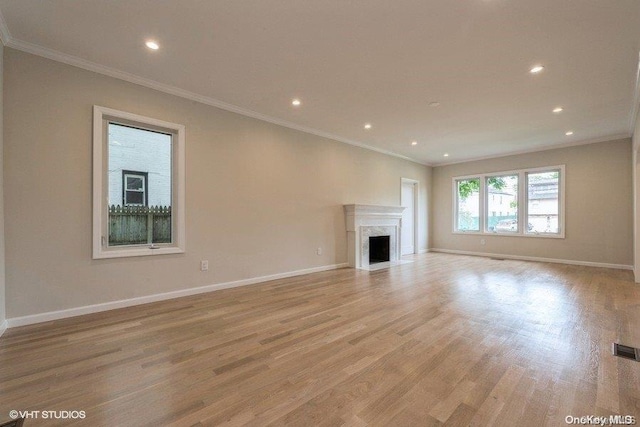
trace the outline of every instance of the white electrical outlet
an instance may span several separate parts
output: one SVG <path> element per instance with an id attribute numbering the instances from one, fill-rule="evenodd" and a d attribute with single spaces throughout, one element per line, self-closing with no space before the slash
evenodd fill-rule
<path id="1" fill-rule="evenodd" d="M 320 247 L 318 247 L 316 251 L 317 255 L 322 255 L 322 248 Z"/>
<path id="2" fill-rule="evenodd" d="M 203 271 L 208 271 L 209 267 L 208 260 L 202 260 L 200 270 Z"/>
<path id="3" fill-rule="evenodd" d="M 480 242 L 481 245 L 485 245 L 486 243 L 485 239 L 481 239 Z"/>

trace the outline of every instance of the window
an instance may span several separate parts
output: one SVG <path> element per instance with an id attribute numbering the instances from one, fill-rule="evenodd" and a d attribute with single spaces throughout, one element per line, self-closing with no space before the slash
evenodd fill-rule
<path id="1" fill-rule="evenodd" d="M 454 204 L 454 233 L 490 234 L 511 235 L 533 237 L 549 237 L 564 238 L 564 182 L 565 166 L 556 166 L 453 178 Z"/>
<path id="2" fill-rule="evenodd" d="M 185 172 L 184 149 L 184 126 L 101 107 L 94 105 L 94 149 L 93 258 L 106 258 L 163 254 L 185 252 L 184 180 Z"/>
<path id="3" fill-rule="evenodd" d="M 456 215 L 455 226 L 456 230 L 465 232 L 472 231 L 480 231 L 480 179 L 478 178 L 455 180 Z"/>
<path id="4" fill-rule="evenodd" d="M 489 232 L 500 233 L 518 233 L 518 181 L 519 175 L 513 175 L 493 176 L 487 176 L 485 179 L 485 187 L 490 197 L 487 202 L 487 210 L 492 211 L 493 215 L 486 217 L 485 231 Z M 497 210 L 499 215 L 494 215 Z"/>
<path id="5" fill-rule="evenodd" d="M 148 173 L 128 171 L 123 170 L 122 189 L 123 187 L 123 199 L 122 204 L 128 206 L 136 205 L 139 206 L 147 206 L 148 202 L 147 193 L 147 181 Z M 109 185 L 112 185 L 111 181 Z"/>
<path id="6" fill-rule="evenodd" d="M 560 209 L 560 201 L 559 197 L 560 183 L 560 174 L 558 170 L 534 173 L 527 173 L 528 215 L 529 233 L 558 234 L 560 229 L 559 215 Z"/>

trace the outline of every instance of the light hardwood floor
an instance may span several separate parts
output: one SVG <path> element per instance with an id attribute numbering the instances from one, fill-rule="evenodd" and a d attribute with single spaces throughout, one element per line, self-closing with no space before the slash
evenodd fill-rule
<path id="1" fill-rule="evenodd" d="M 413 256 L 413 263 L 374 272 L 343 269 L 9 330 L 0 339 L 0 420 L 4 420 L 10 410 L 85 410 L 85 420 L 65 421 L 58 425 L 120 426 L 263 425 L 483 425 L 518 426 L 565 425 L 565 416 L 622 414 L 640 416 L 640 363 L 611 356 L 612 341 L 640 347 L 640 285 L 635 285 L 629 271 L 435 254 Z M 24 427 L 48 424 L 42 420 L 27 420 Z"/>

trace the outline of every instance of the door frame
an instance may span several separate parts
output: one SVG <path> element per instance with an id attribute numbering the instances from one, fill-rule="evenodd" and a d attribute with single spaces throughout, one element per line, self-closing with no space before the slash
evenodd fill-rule
<path id="1" fill-rule="evenodd" d="M 419 239 L 418 229 L 419 193 L 419 181 L 414 179 L 407 178 L 401 177 L 400 194 L 400 206 L 403 206 L 402 193 L 403 193 L 402 189 L 405 184 L 409 184 L 413 185 L 413 196 L 414 200 L 413 207 L 414 212 L 413 213 L 413 254 L 419 253 L 418 245 Z M 400 253 L 402 257 L 402 240 L 400 243 Z"/>

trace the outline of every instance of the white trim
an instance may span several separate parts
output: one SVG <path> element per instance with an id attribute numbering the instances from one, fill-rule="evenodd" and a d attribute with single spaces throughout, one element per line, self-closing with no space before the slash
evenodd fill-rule
<path id="1" fill-rule="evenodd" d="M 3 45 L 7 46 L 12 40 L 9 30 L 3 15 L 1 11 L 0 12 L 0 41 L 1 41 Z"/>
<path id="2" fill-rule="evenodd" d="M 345 225 L 347 233 L 347 254 L 348 266 L 356 268 L 360 268 L 368 265 L 368 244 L 365 251 L 365 243 L 368 243 L 368 236 L 377 236 L 381 234 L 371 234 L 370 228 L 378 228 L 387 227 L 394 230 L 390 233 L 390 242 L 392 246 L 390 255 L 391 261 L 400 259 L 399 237 L 402 215 L 402 211 L 406 208 L 399 206 L 385 206 L 352 204 L 343 206 L 345 214 Z M 365 234 L 365 229 L 369 229 L 366 233 Z"/>
<path id="3" fill-rule="evenodd" d="M 620 140 L 632 137 L 632 133 L 626 133 L 624 134 L 617 134 L 585 140 L 552 145 L 548 145 L 535 148 L 512 151 L 507 153 L 482 156 L 462 160 L 443 163 L 437 163 L 427 164 L 428 166 L 435 167 L 439 167 L 467 163 L 484 160 L 501 158 L 518 155 L 552 150 L 592 144 Z"/>
<path id="4" fill-rule="evenodd" d="M 214 107 L 288 128 L 394 157 L 399 158 L 430 167 L 436 167 L 504 157 L 570 147 L 627 138 L 632 137 L 633 129 L 627 134 L 618 134 L 587 140 L 549 145 L 528 149 L 511 151 L 507 153 L 488 155 L 443 163 L 422 161 L 387 150 L 369 145 L 316 129 L 300 125 L 218 100 L 214 98 L 202 95 L 106 66 L 55 50 L 32 43 L 16 39 L 11 36 L 3 17 L 0 11 L 0 40 L 6 46 L 18 50 L 118 79 Z M 640 96 L 640 88 L 636 89 L 636 96 Z M 637 108 L 637 101 L 633 108 Z M 632 117 L 636 117 L 632 110 Z"/>
<path id="5" fill-rule="evenodd" d="M 532 238 L 560 239 L 563 239 L 566 237 L 560 234 L 542 233 L 521 233 L 519 234 L 515 232 L 508 233 L 508 232 L 501 233 L 491 232 L 490 231 L 484 232 L 476 232 L 455 231 L 451 234 L 460 235 L 469 235 L 492 236 L 509 237 Z"/>
<path id="6" fill-rule="evenodd" d="M 551 166 L 528 168 L 506 171 L 489 172 L 470 175 L 452 177 L 452 234 L 487 235 L 494 236 L 517 237 L 550 238 L 565 239 L 565 191 L 566 169 L 565 164 Z M 528 217 L 528 184 L 527 177 L 529 173 L 545 172 L 559 170 L 559 177 L 558 196 L 559 200 L 558 213 L 559 233 L 533 233 L 523 229 Z M 509 175 L 518 175 L 518 231 L 513 233 L 497 233 L 488 231 L 486 224 L 488 217 L 488 203 L 487 178 L 504 176 Z M 457 181 L 479 179 L 479 231 L 473 230 L 466 231 L 458 229 L 458 190 Z"/>
<path id="7" fill-rule="evenodd" d="M 8 322 L 9 321 L 5 320 L 0 323 L 0 337 L 2 336 L 8 327 Z"/>
<path id="8" fill-rule="evenodd" d="M 482 173 L 460 176 L 452 177 L 455 179 L 460 180 L 476 178 L 481 178 L 484 176 L 488 177 L 499 176 L 513 175 L 517 174 L 521 172 L 542 172 L 547 171 L 553 169 L 558 169 L 565 166 L 564 164 L 557 164 L 559 165 L 544 166 L 540 167 L 522 168 L 514 170 L 510 170 L 504 171 L 500 170 L 498 171 L 482 172 Z"/>
<path id="9" fill-rule="evenodd" d="M 106 259 L 130 257 L 162 255 L 171 254 L 178 254 L 185 253 L 185 250 L 179 247 L 173 246 L 156 246 L 152 249 L 148 246 L 134 246 L 130 247 L 122 246 L 122 249 L 118 247 L 113 247 L 116 249 L 110 250 L 105 250 L 98 254 L 93 256 L 93 259 Z"/>
<path id="10" fill-rule="evenodd" d="M 268 281 L 292 277 L 314 273 L 338 269 L 348 267 L 347 263 L 336 264 L 310 268 L 234 281 L 162 293 L 122 300 L 79 307 L 12 318 L 5 320 L 9 328 L 10 328 L 55 320 L 95 313 L 138 305 L 167 300 L 225 289 L 251 285 Z"/>
<path id="11" fill-rule="evenodd" d="M 484 217 L 483 210 L 484 212 L 484 192 L 483 177 L 481 173 L 477 175 L 472 175 L 457 177 L 452 177 L 452 233 L 455 234 L 461 233 L 462 234 L 484 234 L 481 230 L 480 224 Z M 458 188 L 457 181 L 469 181 L 472 180 L 478 180 L 479 182 L 478 196 L 479 220 L 479 230 L 458 230 L 458 215 L 459 205 Z"/>
<path id="12" fill-rule="evenodd" d="M 431 251 L 429 248 L 423 248 L 418 250 L 418 254 L 423 254 L 427 253 Z"/>
<path id="13" fill-rule="evenodd" d="M 492 258 L 500 258 L 504 259 L 528 261 L 552 263 L 587 266 L 602 268 L 607 268 L 627 270 L 633 270 L 633 266 L 629 265 L 605 263 L 585 261 L 550 258 L 526 256 L 490 253 L 456 250 L 437 248 L 431 248 L 429 252 L 445 253 L 449 254 L 473 256 Z"/>
<path id="14" fill-rule="evenodd" d="M 402 188 L 404 184 L 409 184 L 413 185 L 413 250 L 413 254 L 418 253 L 419 237 L 418 223 L 419 215 L 419 186 L 420 184 L 418 180 L 407 178 L 401 177 L 400 200 L 400 206 L 402 206 Z M 400 234 L 400 253 L 402 256 L 402 231 Z"/>
<path id="15" fill-rule="evenodd" d="M 93 110 L 93 259 L 159 255 L 166 254 L 184 253 L 186 249 L 185 222 L 185 191 L 186 187 L 185 158 L 185 126 L 139 115 L 94 105 Z M 141 125 L 150 129 L 156 128 L 173 134 L 172 172 L 175 198 L 172 210 L 172 243 L 151 248 L 147 245 L 132 247 L 119 247 L 107 248 L 102 244 L 107 232 L 104 227 L 106 223 L 105 216 L 106 199 L 104 178 L 106 173 L 105 168 L 105 147 L 108 142 L 105 138 L 105 120 L 111 118 Z"/>
<path id="16" fill-rule="evenodd" d="M 528 169 L 522 172 L 525 178 L 524 185 L 524 191 L 523 195 L 524 199 L 523 203 L 524 209 L 522 209 L 524 218 L 522 223 L 524 229 L 524 224 L 528 222 L 528 190 L 528 175 L 532 173 L 548 171 L 558 168 L 560 169 L 559 178 L 558 211 L 558 223 L 559 233 L 555 234 L 551 233 L 547 234 L 542 234 L 529 232 L 528 229 L 523 231 L 523 235 L 529 237 L 552 237 L 564 239 L 566 235 L 566 217 L 565 213 L 566 209 L 566 194 L 565 190 L 566 186 L 566 166 L 564 165 L 553 166 L 548 168 L 540 168 Z"/>
<path id="17" fill-rule="evenodd" d="M 105 75 L 159 91 L 165 93 L 194 101 L 242 115 L 321 137 L 406 160 L 423 165 L 430 166 L 430 164 L 384 149 L 368 145 L 358 141 L 348 139 L 317 129 L 312 128 L 267 115 L 222 101 L 139 76 L 112 68 L 71 55 L 13 38 L 9 38 L 9 40 L 5 45 L 12 48 L 90 71 Z"/>

